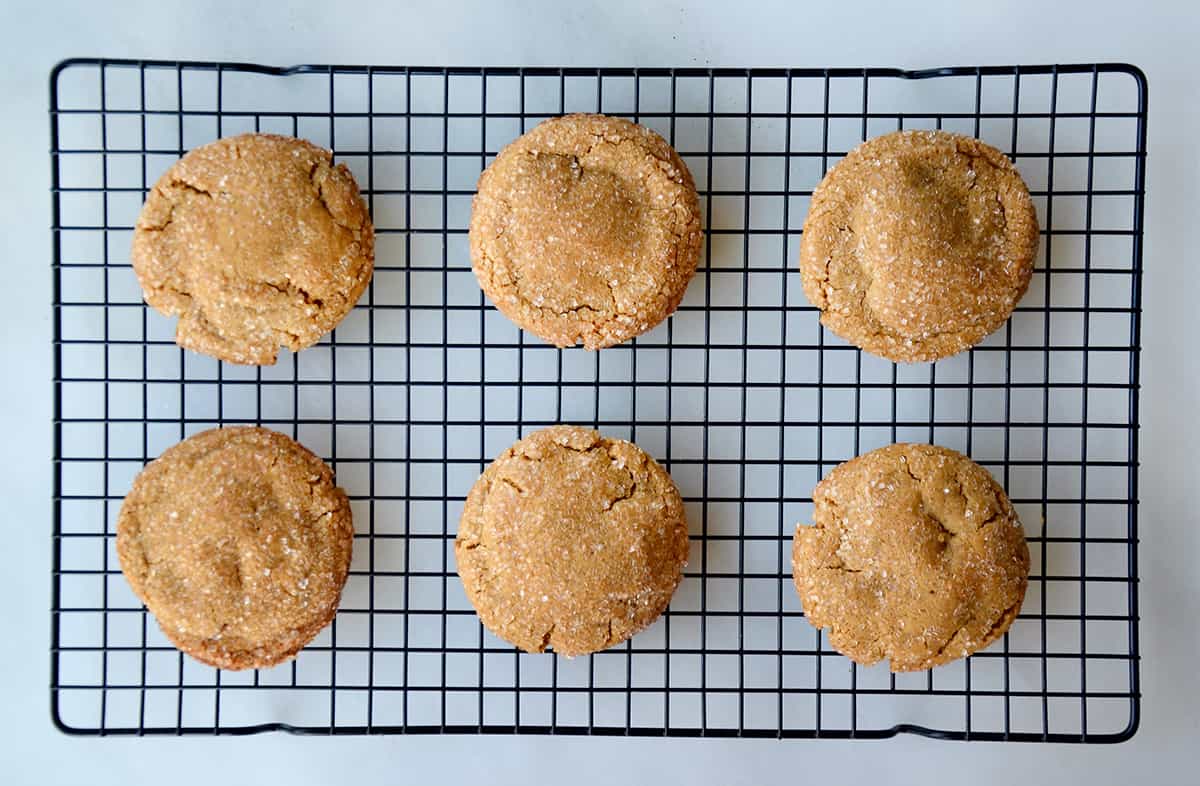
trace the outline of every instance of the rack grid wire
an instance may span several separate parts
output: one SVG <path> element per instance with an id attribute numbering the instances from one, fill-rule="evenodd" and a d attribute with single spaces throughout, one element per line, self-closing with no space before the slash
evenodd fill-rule
<path id="1" fill-rule="evenodd" d="M 50 687 L 53 720 L 75 734 L 304 733 L 536 733 L 727 737 L 887 737 L 902 731 L 949 739 L 1114 742 L 1135 733 L 1139 699 L 1136 560 L 1138 363 L 1147 83 L 1136 67 L 1115 64 L 952 68 L 915 72 L 886 69 L 670 69 L 299 67 L 87 59 L 62 62 L 51 75 L 55 452 Z M 289 433 L 330 462 L 351 497 L 357 528 L 353 564 L 337 620 L 290 664 L 263 671 L 219 672 L 178 654 L 124 583 L 113 548 L 115 515 L 135 473 L 168 446 L 205 427 L 257 423 Z M 934 364 L 896 365 L 863 353 L 823 329 L 802 293 L 795 259 L 809 196 L 825 171 L 860 140 L 899 128 L 936 127 L 978 136 L 1009 154 L 1030 186 L 1043 229 L 1032 286 L 1007 325 L 972 350 Z M 554 349 L 519 331 L 487 303 L 471 274 L 465 235 L 476 178 L 501 147 L 545 117 L 578 110 L 623 115 L 656 129 L 674 144 L 695 176 L 705 216 L 706 248 L 685 300 L 671 319 L 633 341 L 597 352 Z M 377 229 L 376 275 L 356 310 L 321 344 L 261 369 L 225 365 L 175 346 L 172 322 L 144 306 L 128 257 L 133 225 L 149 185 L 190 147 L 249 130 L 297 135 L 333 149 L 361 183 Z M 1019 617 L 1002 641 L 967 659 L 914 675 L 852 665 L 804 620 L 790 577 L 791 530 L 811 515 L 811 488 L 835 464 L 893 441 L 936 442 L 965 452 L 994 472 L 1021 513 L 1033 555 L 1029 591 Z M 667 614 L 629 642 L 582 659 L 520 653 L 480 627 L 454 572 L 453 539 L 465 492 L 488 461 L 528 430 L 562 421 L 637 441 L 669 469 L 684 495 L 691 531 L 689 567 Z"/>

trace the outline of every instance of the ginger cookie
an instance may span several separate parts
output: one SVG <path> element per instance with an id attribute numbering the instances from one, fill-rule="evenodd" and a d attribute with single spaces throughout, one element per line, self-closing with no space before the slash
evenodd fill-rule
<path id="1" fill-rule="evenodd" d="M 265 365 L 274 364 L 280 345 L 295 351 L 313 345 L 350 312 L 372 277 L 374 249 L 373 227 L 355 180 L 344 164 L 333 165 L 330 152 L 302 140 L 268 134 L 247 134 L 226 138 L 194 149 L 168 169 L 149 193 L 135 228 L 131 258 L 147 304 L 164 314 L 179 316 L 175 341 L 182 347 L 234 363 Z"/>
<path id="2" fill-rule="evenodd" d="M 291 659 L 333 619 L 348 572 L 353 538 L 351 511 L 346 494 L 334 484 L 332 472 L 319 458 L 283 434 L 257 427 L 231 427 L 201 432 L 168 449 L 137 476 L 118 516 L 116 547 L 122 569 L 130 585 L 157 620 L 164 634 L 182 651 L 207 664 L 224 669 L 264 668 Z"/>
<path id="3" fill-rule="evenodd" d="M 592 653 L 624 641 L 656 620 L 667 606 L 681 578 L 688 551 L 687 524 L 680 495 L 666 470 L 630 441 L 606 439 L 593 430 L 571 426 L 555 426 L 532 433 L 499 456 L 481 475 L 466 499 L 455 544 L 456 565 L 468 597 L 486 628 L 527 652 L 553 651 L 568 656 Z"/>
<path id="4" fill-rule="evenodd" d="M 814 489 L 814 525 L 797 527 L 793 544 L 793 576 L 809 623 L 826 630 L 833 647 L 856 662 L 867 666 L 887 657 L 894 672 L 928 669 L 968 655 L 1002 637 L 1017 616 L 1027 587 L 1030 558 L 1022 527 L 1005 493 L 986 470 L 956 451 L 924 444 L 896 444 L 862 455 L 833 469 Z"/>
<path id="5" fill-rule="evenodd" d="M 621 118 L 575 113 L 547 120 L 506 147 L 480 177 L 471 217 L 469 239 L 473 269 L 483 290 L 501 312 L 522 328 L 561 348 L 582 343 L 588 350 L 612 346 L 652 329 L 676 309 L 697 266 L 702 239 L 699 201 L 691 174 L 675 150 L 656 132 Z"/>
<path id="6" fill-rule="evenodd" d="M 1001 152 L 977 139 L 942 131 L 904 131 L 883 135 L 860 145 L 829 171 L 813 193 L 801 240 L 800 269 L 805 295 L 821 311 L 821 322 L 840 337 L 869 352 L 897 362 L 932 361 L 955 354 L 981 341 L 1006 321 L 1029 285 L 1038 243 L 1038 221 L 1028 189 L 1012 163 Z"/>

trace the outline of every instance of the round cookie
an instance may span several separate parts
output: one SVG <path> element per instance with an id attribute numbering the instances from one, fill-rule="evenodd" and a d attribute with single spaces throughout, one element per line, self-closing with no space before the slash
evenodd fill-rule
<path id="1" fill-rule="evenodd" d="M 179 316 L 175 340 L 180 346 L 236 364 L 274 364 L 280 345 L 296 351 L 314 344 L 351 310 L 369 282 L 373 271 L 374 237 L 371 221 L 352 174 L 343 164 L 333 165 L 331 153 L 304 140 L 265 134 L 246 134 L 218 140 L 193 150 L 168 169 L 150 191 L 136 224 L 130 258 L 148 304 L 164 314 Z"/>
<path id="2" fill-rule="evenodd" d="M 603 438 L 596 431 L 572 426 L 553 426 L 528 435 L 499 456 L 481 475 L 466 499 L 455 544 L 457 568 L 468 597 L 486 628 L 525 651 L 542 652 L 551 646 L 558 655 L 573 656 L 595 652 L 625 640 L 653 622 L 667 606 L 681 578 L 688 551 L 687 524 L 681 498 L 669 475 L 646 453 L 630 442 Z"/>
<path id="3" fill-rule="evenodd" d="M 211 666 L 228 669 L 265 668 L 293 657 L 334 618 L 349 567 L 354 534 L 347 495 L 335 485 L 330 469 L 319 458 L 283 434 L 262 428 L 236 427 L 203 431 L 166 450 L 137 476 L 118 516 L 116 546 L 122 570 L 135 593 L 155 616 L 164 634 L 182 651 Z"/>
<path id="4" fill-rule="evenodd" d="M 468 234 L 473 269 L 485 293 L 502 313 L 522 328 L 561 348 L 582 343 L 588 350 L 612 346 L 654 328 L 676 309 L 697 266 L 702 238 L 699 202 L 691 174 L 677 152 L 656 132 L 621 118 L 575 113 L 547 120 L 506 147 L 480 177 Z"/>
<path id="5" fill-rule="evenodd" d="M 931 361 L 957 353 L 981 341 L 1008 319 L 1030 282 L 1038 241 L 1037 217 L 1027 188 L 1013 164 L 999 151 L 977 139 L 942 131 L 899 131 L 862 143 L 829 171 L 813 193 L 801 240 L 800 267 L 805 295 L 821 312 L 821 323 L 841 337 L 871 353 L 899 362 Z"/>
<path id="6" fill-rule="evenodd" d="M 814 489 L 814 525 L 797 527 L 793 544 L 793 576 L 809 623 L 826 630 L 831 646 L 863 666 L 888 658 L 893 672 L 927 669 L 973 653 L 1002 637 L 1018 614 L 1027 586 L 1030 558 L 1022 527 L 1005 493 L 987 471 L 960 453 L 941 447 L 919 444 L 896 444 L 862 455 L 833 469 Z"/>

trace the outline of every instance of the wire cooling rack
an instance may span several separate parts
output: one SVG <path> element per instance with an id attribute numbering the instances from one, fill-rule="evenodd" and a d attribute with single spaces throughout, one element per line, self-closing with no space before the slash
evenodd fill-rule
<path id="1" fill-rule="evenodd" d="M 69 60 L 51 74 L 55 399 L 51 703 L 58 727 L 80 734 L 241 733 L 275 729 L 328 734 L 469 732 L 777 737 L 882 737 L 908 731 L 941 738 L 1113 742 L 1134 734 L 1139 705 L 1136 581 L 1137 403 L 1146 84 L 1138 69 L 1122 65 L 956 68 L 932 71 L 331 67 Z M 352 499 L 357 530 L 353 565 L 337 620 L 291 664 L 255 673 L 217 672 L 175 652 L 125 584 L 113 549 L 115 516 L 134 475 L 170 444 L 213 424 L 258 423 L 289 433 L 331 462 Z M 897 366 L 861 352 L 821 328 L 798 283 L 797 247 L 810 193 L 828 167 L 860 140 L 899 128 L 940 127 L 981 137 L 1011 155 L 1031 188 L 1044 231 L 1032 287 L 1007 325 L 971 351 L 933 364 Z M 148 186 L 188 148 L 250 129 L 298 135 L 332 148 L 363 185 L 378 233 L 375 280 L 355 311 L 321 344 L 264 369 L 229 366 L 175 347 L 172 322 L 144 306 L 128 260 L 132 228 Z M 706 250 L 683 304 L 670 320 L 634 341 L 595 353 L 554 349 L 517 330 L 485 301 L 471 274 L 465 234 L 476 177 L 502 146 L 548 115 L 596 110 L 635 118 L 671 139 L 695 176 L 705 214 Z M 934 442 L 964 451 L 989 468 L 1009 491 L 1027 530 L 1033 561 L 1028 597 L 1010 633 L 986 651 L 927 673 L 898 675 L 852 665 L 804 620 L 790 578 L 790 534 L 811 512 L 810 489 L 830 467 L 870 449 L 901 440 Z M 664 618 L 629 642 L 583 659 L 519 653 L 481 628 L 454 573 L 452 541 L 465 492 L 488 461 L 528 430 L 559 422 L 583 423 L 637 442 L 668 466 L 686 501 L 692 539 L 687 575 Z"/>

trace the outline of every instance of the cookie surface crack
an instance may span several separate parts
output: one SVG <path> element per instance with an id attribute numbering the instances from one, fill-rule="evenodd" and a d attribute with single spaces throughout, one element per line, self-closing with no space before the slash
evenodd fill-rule
<path id="1" fill-rule="evenodd" d="M 496 480 L 498 482 L 510 487 L 520 496 L 526 496 L 527 494 L 526 490 L 519 484 L 507 476 L 499 475 Z"/>
<path id="2" fill-rule="evenodd" d="M 542 636 L 541 638 L 541 642 L 537 651 L 540 652 L 545 652 L 548 647 L 550 646 L 551 638 L 557 627 L 557 623 L 552 623 Z"/>
<path id="3" fill-rule="evenodd" d="M 261 283 L 266 286 L 285 295 L 298 295 L 305 304 L 315 306 L 319 308 L 325 306 L 325 300 L 321 298 L 314 296 L 306 289 L 289 280 L 282 283 L 278 283 L 264 279 Z"/>
<path id="4" fill-rule="evenodd" d="M 928 661 L 932 663 L 940 661 L 944 656 L 946 651 L 954 642 L 963 631 L 968 627 L 969 623 L 963 623 L 951 633 L 943 643 L 933 654 L 929 656 Z"/>
<path id="5" fill-rule="evenodd" d="M 211 191 L 195 184 L 179 175 L 177 175 L 169 181 L 168 187 L 187 191 L 204 196 L 209 199 L 213 199 L 214 195 Z"/>
<path id="6" fill-rule="evenodd" d="M 182 201 L 183 192 L 198 194 L 212 201 L 214 195 L 208 190 L 196 185 L 176 174 L 167 183 L 155 185 L 154 192 L 158 195 L 167 203 L 167 216 L 160 222 L 155 222 L 148 220 L 145 209 L 136 222 L 136 229 L 145 232 L 161 232 L 165 230 L 174 222 L 176 209 Z"/>
<path id="7" fill-rule="evenodd" d="M 845 574 L 854 575 L 863 573 L 868 571 L 861 569 L 850 568 L 844 561 L 838 564 L 830 565 L 823 565 L 818 569 L 825 570 L 829 570 Z"/>
<path id="8" fill-rule="evenodd" d="M 1022 598 L 1004 610 L 982 638 L 982 641 L 988 642 L 992 641 L 1008 629 L 1012 622 L 1018 616 L 1020 608 L 1023 602 Z"/>
<path id="9" fill-rule="evenodd" d="M 633 472 L 626 467 L 625 470 L 629 477 L 630 484 L 628 490 L 609 501 L 604 509 L 610 512 L 618 503 L 631 500 L 637 494 L 638 484 L 637 479 Z"/>
<path id="10" fill-rule="evenodd" d="M 357 241 L 363 228 L 363 221 L 360 216 L 359 224 L 348 224 L 330 207 L 329 196 L 326 192 L 326 184 L 337 167 L 323 158 L 318 158 L 313 164 L 308 173 L 308 178 L 314 189 L 316 197 L 334 224 L 353 233 Z"/>

